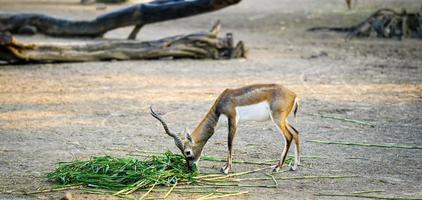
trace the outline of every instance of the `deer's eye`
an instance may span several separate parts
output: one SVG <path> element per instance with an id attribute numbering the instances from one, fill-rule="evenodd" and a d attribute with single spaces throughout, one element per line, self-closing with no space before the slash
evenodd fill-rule
<path id="1" fill-rule="evenodd" d="M 191 155 L 191 152 L 190 151 L 186 151 L 185 153 L 187 156 Z"/>

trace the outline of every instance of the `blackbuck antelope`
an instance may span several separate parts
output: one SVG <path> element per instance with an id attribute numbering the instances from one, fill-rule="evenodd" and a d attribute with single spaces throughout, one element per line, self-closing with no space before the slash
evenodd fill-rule
<path id="1" fill-rule="evenodd" d="M 300 163 L 300 141 L 299 132 L 289 124 L 287 120 L 288 116 L 293 110 L 295 118 L 298 107 L 298 99 L 295 93 L 281 85 L 275 84 L 256 84 L 234 89 L 227 89 L 222 92 L 216 100 L 206 115 L 192 133 L 186 132 L 183 140 L 176 134 L 170 131 L 167 125 L 161 117 L 151 108 L 151 115 L 160 121 L 164 128 L 166 134 L 173 137 L 176 145 L 182 152 L 187 162 L 190 169 L 197 164 L 205 145 L 209 139 L 214 133 L 218 125 L 228 124 L 228 152 L 227 163 L 222 167 L 221 171 L 227 175 L 232 165 L 232 149 L 238 122 L 247 121 L 263 121 L 272 120 L 284 139 L 284 148 L 281 154 L 281 158 L 278 163 L 274 166 L 273 171 L 278 171 L 284 162 L 293 139 L 295 143 L 295 159 L 294 166 L 290 169 L 295 170 Z"/>

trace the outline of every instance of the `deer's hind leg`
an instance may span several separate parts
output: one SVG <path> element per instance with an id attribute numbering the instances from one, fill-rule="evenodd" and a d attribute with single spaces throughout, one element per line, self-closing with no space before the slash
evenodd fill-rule
<path id="1" fill-rule="evenodd" d="M 277 129 L 280 133 L 282 136 L 284 140 L 284 147 L 282 152 L 281 157 L 279 161 L 275 166 L 273 169 L 273 172 L 277 172 L 282 166 L 286 158 L 293 139 L 293 137 L 291 133 L 289 131 L 287 127 L 286 121 L 286 117 L 288 117 L 284 114 L 274 113 L 272 115 L 272 119 L 275 124 Z"/>
<path id="2" fill-rule="evenodd" d="M 290 169 L 295 170 L 296 170 L 298 166 L 299 165 L 300 165 L 301 146 L 300 136 L 298 131 L 291 125 L 286 121 L 287 129 L 290 133 L 292 136 L 295 143 L 295 159 L 294 166 Z"/>

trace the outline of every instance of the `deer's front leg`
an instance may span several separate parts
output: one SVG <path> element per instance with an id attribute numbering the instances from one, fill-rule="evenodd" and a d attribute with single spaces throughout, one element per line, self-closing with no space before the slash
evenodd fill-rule
<path id="1" fill-rule="evenodd" d="M 232 164 L 232 150 L 233 144 L 237 129 L 237 122 L 236 117 L 229 117 L 228 120 L 228 152 L 227 163 L 221 168 L 221 172 L 225 174 L 228 174 Z"/>

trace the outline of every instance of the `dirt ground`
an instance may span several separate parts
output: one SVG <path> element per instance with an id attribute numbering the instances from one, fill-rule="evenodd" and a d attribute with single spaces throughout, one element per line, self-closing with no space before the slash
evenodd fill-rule
<path id="1" fill-rule="evenodd" d="M 236 40 L 243 40 L 249 49 L 248 58 L 240 60 L 189 60 L 129 61 L 20 65 L 0 65 L 0 199 L 58 198 L 63 192 L 26 196 L 16 194 L 51 186 L 44 176 L 53 170 L 56 162 L 87 158 L 97 155 L 126 155 L 137 150 L 164 151 L 168 149 L 178 152 L 170 138 L 162 133 L 161 127 L 149 114 L 148 107 L 152 105 L 163 114 L 173 130 L 180 131 L 187 127 L 193 129 L 222 90 L 254 83 L 281 83 L 297 93 L 303 104 L 296 127 L 302 135 L 304 156 L 318 156 L 322 159 L 304 159 L 298 171 L 284 173 L 283 176 L 326 175 L 353 175 L 357 177 L 345 179 L 289 180 L 279 181 L 279 188 L 247 188 L 249 194 L 235 198 L 256 199 L 340 199 L 315 196 L 318 192 L 343 193 L 372 190 L 381 190 L 380 196 L 422 197 L 422 150 L 413 149 L 377 148 L 319 144 L 308 141 L 313 140 L 346 141 L 364 143 L 392 143 L 418 145 L 422 144 L 422 42 L 410 39 L 404 41 L 377 39 L 344 40 L 344 35 L 331 33 L 310 33 L 303 31 L 311 26 L 330 25 L 349 25 L 357 23 L 379 7 L 406 8 L 415 10 L 420 7 L 420 0 L 388 0 L 358 1 L 355 10 L 346 11 L 344 1 L 334 0 L 243 0 L 241 3 L 221 11 L 195 17 L 146 26 L 137 37 L 142 41 L 177 34 L 208 30 L 217 19 L 222 19 L 223 32 L 233 32 Z M 235 159 L 258 161 L 280 158 L 283 140 L 270 122 L 260 123 L 251 122 L 240 125 L 234 148 Z M 107 10 L 96 10 L 94 5 L 81 6 L 75 1 L 29 1 L 0 0 L 0 12 L 36 12 L 76 19 L 89 19 L 119 6 L 108 6 Z M 205 154 L 226 157 L 227 130 L 221 129 L 216 132 L 205 148 Z M 314 116 L 313 113 L 321 113 L 373 123 L 374 127 Z M 18 36 L 23 41 L 53 41 L 71 43 L 77 39 L 57 39 L 38 35 L 34 37 Z M 199 166 L 205 172 L 218 172 L 223 163 L 202 161 Z M 124 28 L 107 33 L 106 38 L 125 38 L 132 28 Z M 232 171 L 237 172 L 258 168 L 258 166 L 234 164 Z M 195 198 L 195 195 L 174 195 L 173 198 Z M 79 195 L 91 199 L 110 197 Z"/>

